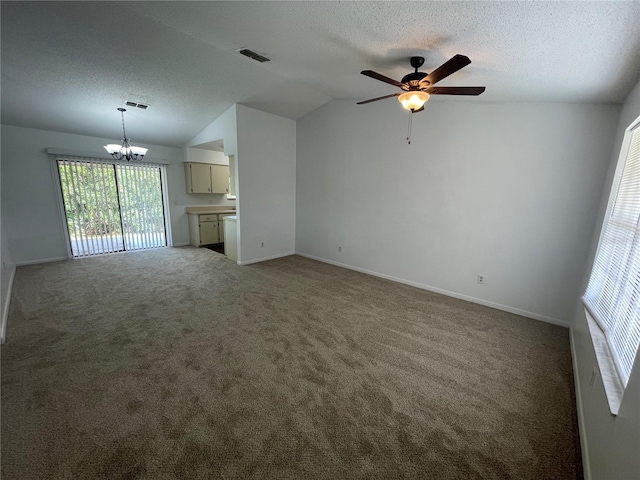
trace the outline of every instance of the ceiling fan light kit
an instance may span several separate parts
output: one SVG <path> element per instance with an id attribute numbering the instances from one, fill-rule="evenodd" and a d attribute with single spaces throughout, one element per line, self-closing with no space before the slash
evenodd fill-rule
<path id="1" fill-rule="evenodd" d="M 132 146 L 126 135 L 124 120 L 124 112 L 127 110 L 121 107 L 116 110 L 121 112 L 122 119 L 123 137 L 121 144 L 109 144 L 103 147 L 115 160 L 140 161 L 147 154 L 148 149 L 142 147 Z"/>
<path id="2" fill-rule="evenodd" d="M 428 93 L 421 91 L 410 91 L 399 95 L 398 99 L 404 108 L 413 112 L 423 107 L 425 103 L 429 100 L 430 96 Z"/>

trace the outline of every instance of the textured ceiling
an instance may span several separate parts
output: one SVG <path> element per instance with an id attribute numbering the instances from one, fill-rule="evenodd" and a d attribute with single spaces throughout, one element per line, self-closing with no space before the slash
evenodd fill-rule
<path id="1" fill-rule="evenodd" d="M 135 142 L 181 146 L 235 102 L 296 120 L 334 98 L 361 100 L 394 92 L 396 88 L 359 75 L 360 70 L 372 69 L 397 79 L 410 71 L 408 56 L 421 55 L 427 59 L 422 71 L 430 71 L 458 52 L 470 57 L 474 63 L 443 81 L 440 85 L 486 85 L 487 91 L 478 98 L 440 97 L 433 101 L 540 101 L 620 103 L 640 76 L 639 2 L 260 2 L 2 2 L 1 46 L 2 88 L 2 123 L 44 129 L 117 138 L 121 135 L 118 108 L 127 99 L 151 105 L 148 111 L 129 108 L 126 115 L 127 132 Z M 241 47 L 249 47 L 273 59 L 261 65 L 234 52 Z M 397 102 L 388 99 L 389 108 L 398 108 Z"/>

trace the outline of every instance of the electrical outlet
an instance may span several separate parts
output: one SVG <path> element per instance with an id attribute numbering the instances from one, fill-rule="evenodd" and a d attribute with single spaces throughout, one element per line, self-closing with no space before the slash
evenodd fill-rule
<path id="1" fill-rule="evenodd" d="M 338 246 L 338 252 L 341 252 L 342 251 L 342 247 L 340 246 Z"/>
<path id="2" fill-rule="evenodd" d="M 479 284 L 483 284 L 485 283 L 485 279 L 484 275 L 478 275 L 477 278 L 477 283 Z"/>
<path id="3" fill-rule="evenodd" d="M 261 248 L 265 247 L 264 246 L 264 242 L 261 242 Z"/>

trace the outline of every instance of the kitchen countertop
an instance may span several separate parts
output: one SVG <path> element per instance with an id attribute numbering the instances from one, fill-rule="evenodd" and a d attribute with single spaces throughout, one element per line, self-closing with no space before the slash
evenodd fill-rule
<path id="1" fill-rule="evenodd" d="M 223 206 L 193 206 L 191 207 L 186 207 L 186 213 L 198 215 L 199 214 L 237 214 L 235 207 Z"/>

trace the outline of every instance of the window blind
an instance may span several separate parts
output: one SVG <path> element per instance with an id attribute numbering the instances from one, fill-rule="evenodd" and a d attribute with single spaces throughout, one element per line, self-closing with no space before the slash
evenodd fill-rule
<path id="1" fill-rule="evenodd" d="M 158 165 L 138 163 L 134 164 L 115 165 L 122 222 L 125 250 L 133 250 L 155 248 L 166 245 L 164 208 L 162 198 L 161 175 L 161 169 Z"/>
<path id="2" fill-rule="evenodd" d="M 631 137 L 619 186 L 603 229 L 587 289 L 583 299 L 586 306 L 604 332 L 622 383 L 626 386 L 640 343 L 640 150 L 640 123 L 630 131 Z"/>
<path id="3" fill-rule="evenodd" d="M 57 163 L 71 249 L 73 257 L 80 257 L 129 250 L 137 250 L 167 246 L 162 186 L 163 165 L 117 163 L 88 158 L 58 157 Z"/>

